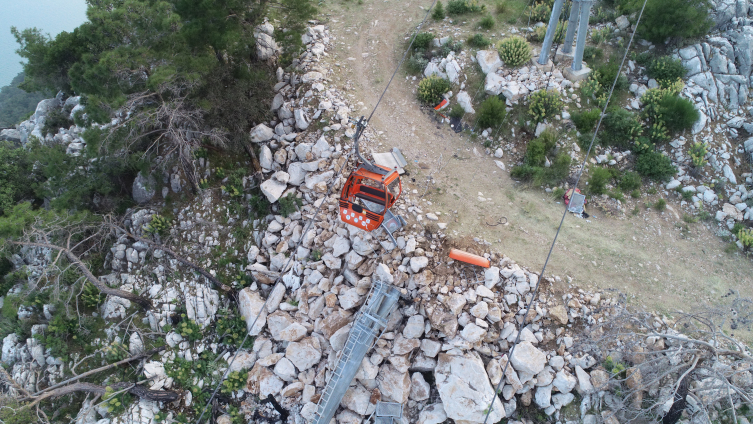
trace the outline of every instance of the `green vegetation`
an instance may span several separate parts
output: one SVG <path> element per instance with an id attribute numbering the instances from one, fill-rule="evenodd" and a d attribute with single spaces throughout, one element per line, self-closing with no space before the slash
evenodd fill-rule
<path id="1" fill-rule="evenodd" d="M 12 79 L 10 85 L 0 88 L 0 128 L 5 127 L 10 127 L 22 121 L 35 111 L 37 104 L 46 97 L 43 93 L 38 92 L 28 93 L 18 87 L 24 80 L 24 73 L 22 72 Z"/>
<path id="2" fill-rule="evenodd" d="M 462 106 L 456 103 L 452 107 L 448 115 L 452 118 L 458 119 L 463 117 L 465 113 L 465 111 Z"/>
<path id="3" fill-rule="evenodd" d="M 501 41 L 498 47 L 500 58 L 507 67 L 517 67 L 522 65 L 531 59 L 531 47 L 522 37 L 515 36 L 509 37 Z"/>
<path id="4" fill-rule="evenodd" d="M 705 142 L 695 142 L 689 149 L 689 154 L 691 158 L 691 162 L 693 167 L 699 169 L 706 165 L 706 161 L 705 156 L 707 153 L 707 148 Z"/>
<path id="5" fill-rule="evenodd" d="M 637 196 L 632 196 L 632 192 L 633 193 L 640 188 L 642 184 L 641 178 L 636 172 L 628 171 L 618 176 L 618 187 L 624 192 L 631 192 L 632 198 Z M 640 196 L 640 192 L 638 192 L 638 197 Z"/>
<path id="6" fill-rule="evenodd" d="M 406 70 L 409 74 L 414 75 L 418 75 L 422 73 L 430 61 L 421 54 L 413 53 L 406 61 Z"/>
<path id="7" fill-rule="evenodd" d="M 602 112 L 598 109 L 592 109 L 584 111 L 578 111 L 571 113 L 571 118 L 579 132 L 584 133 L 593 132 L 600 116 Z"/>
<path id="8" fill-rule="evenodd" d="M 495 96 L 490 96 L 482 102 L 477 111 L 477 123 L 480 128 L 496 128 L 503 122 L 506 114 L 506 109 L 505 102 Z"/>
<path id="9" fill-rule="evenodd" d="M 479 26 L 483 29 L 489 30 L 495 27 L 495 22 L 494 18 L 490 15 L 487 15 L 483 17 L 479 23 Z"/>
<path id="10" fill-rule="evenodd" d="M 553 0 L 535 0 L 535 2 L 529 7 L 528 14 L 532 23 L 535 22 L 548 22 L 549 17 L 550 17 L 553 4 Z"/>
<path id="11" fill-rule="evenodd" d="M 641 126 L 636 116 L 632 113 L 624 109 L 616 108 L 608 111 L 602 122 L 603 129 L 600 133 L 601 144 L 605 146 L 613 146 L 621 148 L 629 149 L 634 138 L 640 134 L 641 130 Z"/>
<path id="12" fill-rule="evenodd" d="M 240 345 L 246 335 L 247 326 L 245 320 L 240 315 L 236 314 L 230 316 L 226 313 L 224 317 L 218 319 L 217 323 L 216 332 L 219 336 L 221 341 L 225 344 L 235 346 L 239 348 L 244 348 L 249 349 L 253 346 L 254 338 L 252 337 L 248 337 L 243 345 Z"/>
<path id="13" fill-rule="evenodd" d="M 469 37 L 466 42 L 469 46 L 477 48 L 484 48 L 491 44 L 491 41 L 482 35 L 477 33 Z"/>
<path id="14" fill-rule="evenodd" d="M 203 337 L 201 329 L 198 324 L 194 321 L 187 318 L 186 314 L 181 314 L 182 321 L 178 324 L 177 329 L 179 334 L 190 341 L 195 341 L 199 340 Z"/>
<path id="15" fill-rule="evenodd" d="M 284 217 L 287 217 L 292 214 L 298 211 L 298 210 L 303 204 L 303 200 L 299 198 L 293 193 L 289 193 L 288 195 L 279 199 L 280 214 Z"/>
<path id="16" fill-rule="evenodd" d="M 559 134 L 547 128 L 537 139 L 529 141 L 524 158 L 523 164 L 515 166 L 511 171 L 511 176 L 538 185 L 553 185 L 558 183 L 564 179 L 569 175 L 571 160 L 570 156 L 565 153 L 553 154 Z M 553 162 L 551 162 L 549 167 L 545 167 L 548 156 L 554 156 Z"/>
<path id="17" fill-rule="evenodd" d="M 663 43 L 669 38 L 675 40 L 700 37 L 707 34 L 713 23 L 709 16 L 709 11 L 712 7 L 709 0 L 664 0 L 660 1 L 648 1 L 638 31 L 639 36 L 658 44 Z M 642 0 L 621 0 L 620 11 L 626 14 L 630 14 L 639 11 L 643 4 Z"/>
<path id="18" fill-rule="evenodd" d="M 418 92 L 418 98 L 421 102 L 430 106 L 436 106 L 442 99 L 444 94 L 451 89 L 450 82 L 433 74 L 432 76 L 425 78 L 419 83 Z"/>
<path id="19" fill-rule="evenodd" d="M 753 229 L 749 228 L 740 228 L 736 234 L 737 237 L 743 245 L 746 250 L 750 249 L 751 246 L 753 246 Z"/>
<path id="20" fill-rule="evenodd" d="M 485 5 L 480 4 L 479 0 L 449 0 L 447 6 L 446 10 L 448 15 L 452 16 L 461 15 L 472 13 L 476 13 L 481 12 L 485 10 Z"/>
<path id="21" fill-rule="evenodd" d="M 655 202 L 653 206 L 657 211 L 664 211 L 666 208 L 667 204 L 665 199 L 661 198 Z"/>
<path id="22" fill-rule="evenodd" d="M 594 63 L 603 60 L 604 56 L 604 51 L 598 47 L 590 46 L 585 46 L 583 56 L 583 61 L 590 63 Z"/>
<path id="23" fill-rule="evenodd" d="M 606 186 L 612 179 L 612 174 L 609 169 L 598 167 L 593 169 L 590 175 L 588 182 L 588 190 L 590 194 L 596 195 L 600 195 L 606 193 Z"/>
<path id="24" fill-rule="evenodd" d="M 635 164 L 635 170 L 642 176 L 658 181 L 666 181 L 678 171 L 676 169 L 672 164 L 670 159 L 666 156 L 654 151 L 649 151 L 639 155 Z"/>
<path id="25" fill-rule="evenodd" d="M 656 79 L 662 87 L 666 88 L 666 86 L 676 81 L 685 77 L 687 70 L 682 64 L 681 60 L 673 58 L 669 56 L 663 56 L 653 59 L 650 63 L 647 70 L 649 77 Z"/>
<path id="26" fill-rule="evenodd" d="M 435 20 L 439 21 L 445 18 L 446 14 L 444 7 L 441 1 L 437 1 L 437 3 L 432 13 L 432 18 Z"/>
<path id="27" fill-rule="evenodd" d="M 224 394 L 229 395 L 241 389 L 246 386 L 248 377 L 248 370 L 242 370 L 240 371 L 236 371 L 229 373 L 225 381 L 222 382 L 222 387 L 221 392 Z"/>
<path id="28" fill-rule="evenodd" d="M 168 218 L 158 214 L 153 214 L 150 223 L 146 225 L 143 229 L 145 233 L 155 235 L 160 234 L 158 235 L 164 236 L 168 233 L 171 226 L 170 220 Z"/>
<path id="29" fill-rule="evenodd" d="M 558 92 L 543 90 L 538 90 L 529 97 L 529 115 L 535 123 L 539 123 L 545 120 L 550 119 L 561 112 L 563 107 L 563 103 Z"/>
<path id="30" fill-rule="evenodd" d="M 427 32 L 421 32 L 416 35 L 412 47 L 415 50 L 425 50 L 431 47 L 431 44 L 435 37 L 433 33 Z"/>
<path id="31" fill-rule="evenodd" d="M 568 23 L 566 20 L 565 22 L 559 21 L 556 28 L 554 36 L 554 43 L 557 44 L 562 43 L 564 39 L 567 29 Z M 537 27 L 534 31 L 533 37 L 535 41 L 543 42 L 548 28 L 549 26 L 545 25 Z"/>

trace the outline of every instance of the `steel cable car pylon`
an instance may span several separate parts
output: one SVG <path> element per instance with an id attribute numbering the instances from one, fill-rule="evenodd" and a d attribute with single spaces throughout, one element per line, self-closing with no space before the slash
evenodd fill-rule
<path id="1" fill-rule="evenodd" d="M 361 155 L 359 149 L 360 138 L 366 125 L 366 120 L 362 116 L 356 123 L 356 132 L 354 137 L 357 160 L 356 168 L 348 177 L 341 192 L 339 203 L 341 220 L 346 223 L 369 232 L 383 228 L 395 246 L 398 245 L 392 233 L 403 227 L 406 223 L 402 217 L 393 214 L 390 210 L 402 193 L 402 185 L 397 168 L 391 169 L 387 167 L 373 164 Z"/>

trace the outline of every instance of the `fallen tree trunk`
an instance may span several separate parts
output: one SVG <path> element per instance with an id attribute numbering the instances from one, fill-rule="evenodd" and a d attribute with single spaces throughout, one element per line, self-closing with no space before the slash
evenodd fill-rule
<path id="1" fill-rule="evenodd" d="M 179 394 L 173 391 L 155 390 L 148 389 L 144 387 L 133 383 L 123 382 L 114 383 L 108 386 L 103 386 L 95 384 L 82 382 L 79 382 L 52 390 L 36 398 L 29 404 L 24 407 L 32 407 L 45 399 L 49 398 L 58 397 L 77 392 L 84 392 L 96 394 L 102 396 L 106 393 L 107 387 L 109 387 L 114 391 L 119 391 L 125 389 L 129 393 L 142 399 L 164 402 L 171 402 L 179 399 Z"/>
<path id="2" fill-rule="evenodd" d="M 46 248 L 62 252 L 72 264 L 76 266 L 85 277 L 89 281 L 103 293 L 107 295 L 114 296 L 126 299 L 137 304 L 146 310 L 152 309 L 152 304 L 150 300 L 146 298 L 130 292 L 118 289 L 110 288 L 93 275 L 86 265 L 69 249 L 60 246 L 47 243 L 40 243 L 21 241 L 12 241 L 11 243 L 16 245 Z"/>

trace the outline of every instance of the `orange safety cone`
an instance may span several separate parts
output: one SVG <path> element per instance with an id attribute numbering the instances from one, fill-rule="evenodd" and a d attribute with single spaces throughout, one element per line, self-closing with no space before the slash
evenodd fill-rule
<path id="1" fill-rule="evenodd" d="M 490 268 L 490 262 L 483 257 L 466 252 L 461 250 L 455 249 L 450 250 L 449 257 L 453 259 L 486 268 Z"/>

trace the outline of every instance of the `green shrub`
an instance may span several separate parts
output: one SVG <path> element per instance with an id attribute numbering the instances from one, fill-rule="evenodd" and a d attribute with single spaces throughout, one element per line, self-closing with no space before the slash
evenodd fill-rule
<path id="1" fill-rule="evenodd" d="M 583 133 L 588 132 L 593 132 L 600 116 L 602 112 L 598 109 L 592 109 L 585 111 L 581 111 L 575 112 L 571 114 L 571 118 L 579 132 Z"/>
<path id="2" fill-rule="evenodd" d="M 179 334 L 190 341 L 196 341 L 202 338 L 202 334 L 200 326 L 194 321 L 187 318 L 186 314 L 181 314 L 182 319 L 177 328 Z"/>
<path id="3" fill-rule="evenodd" d="M 480 4 L 477 0 L 449 0 L 447 7 L 447 15 L 461 15 L 471 13 L 476 13 L 481 12 L 485 10 L 485 6 Z"/>
<path id="4" fill-rule="evenodd" d="M 559 137 L 558 133 L 552 129 L 548 129 L 543 131 L 538 138 L 530 141 L 527 146 L 526 152 L 524 156 L 524 164 L 532 166 L 544 166 L 546 157 L 554 148 Z"/>
<path id="5" fill-rule="evenodd" d="M 244 348 L 249 349 L 253 347 L 254 339 L 253 337 L 247 337 L 246 342 L 241 345 L 241 343 L 246 335 L 247 328 L 245 320 L 238 315 L 229 316 L 227 315 L 217 320 L 216 334 L 218 334 L 222 343 L 240 348 Z"/>
<path id="6" fill-rule="evenodd" d="M 602 92 L 603 88 L 600 82 L 599 83 L 600 76 L 597 71 L 593 71 L 588 79 L 581 84 L 581 94 L 588 99 L 594 99 Z"/>
<path id="7" fill-rule="evenodd" d="M 221 392 L 224 394 L 229 395 L 241 389 L 246 386 L 248 377 L 248 370 L 241 370 L 239 371 L 234 371 L 228 374 L 227 379 L 222 383 L 222 387 Z"/>
<path id="8" fill-rule="evenodd" d="M 606 184 L 612 180 L 612 175 L 611 171 L 605 168 L 598 167 L 592 171 L 588 181 L 588 190 L 590 194 L 599 195 L 606 193 Z"/>
<path id="9" fill-rule="evenodd" d="M 0 422 L 6 424 L 27 424 L 40 422 L 37 417 L 32 408 L 26 408 L 11 397 L 6 394 L 0 395 Z"/>
<path id="10" fill-rule="evenodd" d="M 591 143 L 594 137 L 594 132 L 589 132 L 587 133 L 581 133 L 578 137 L 577 142 L 580 147 L 584 152 L 588 150 Z M 600 137 L 597 135 L 594 141 L 594 145 L 599 145 L 601 142 Z"/>
<path id="11" fill-rule="evenodd" d="M 661 198 L 655 202 L 653 206 L 657 211 L 664 211 L 666 208 L 666 204 L 667 206 L 666 200 L 662 198 Z"/>
<path id="12" fill-rule="evenodd" d="M 531 22 L 547 22 L 551 14 L 552 7 L 553 5 L 553 1 L 547 0 L 537 0 L 534 4 L 529 7 L 528 14 Z"/>
<path id="13" fill-rule="evenodd" d="M 416 35 L 412 47 L 415 50 L 425 50 L 430 48 L 435 36 L 433 33 L 427 32 L 421 32 Z"/>
<path id="14" fill-rule="evenodd" d="M 516 67 L 522 65 L 531 59 L 531 47 L 522 37 L 514 36 L 505 39 L 500 42 L 499 49 L 500 58 L 507 67 Z"/>
<path id="15" fill-rule="evenodd" d="M 672 82 L 685 77 L 687 70 L 683 65 L 680 59 L 675 59 L 669 56 L 663 56 L 652 60 L 647 69 L 648 76 L 655 79 L 660 83 L 665 82 Z"/>
<path id="16" fill-rule="evenodd" d="M 435 20 L 439 21 L 444 19 L 446 15 L 446 13 L 443 5 L 441 1 L 437 1 L 437 3 L 432 13 L 432 18 Z"/>
<path id="17" fill-rule="evenodd" d="M 619 70 L 621 59 L 622 58 L 613 56 L 609 61 L 595 67 L 594 75 L 597 79 L 602 87 L 608 89 L 612 87 Z M 621 72 L 615 85 L 615 93 L 625 91 L 629 88 L 629 83 L 625 74 Z"/>
<path id="18" fill-rule="evenodd" d="M 591 33 L 591 41 L 598 46 L 605 42 L 611 34 L 612 28 L 606 27 L 599 29 L 594 29 Z"/>
<path id="19" fill-rule="evenodd" d="M 133 397 L 127 392 L 119 393 L 108 386 L 107 386 L 103 397 L 104 405 L 107 409 L 108 413 L 113 416 L 117 416 L 123 413 Z"/>
<path id="20" fill-rule="evenodd" d="M 497 1 L 495 5 L 495 13 L 499 15 L 504 14 L 508 14 L 511 10 L 511 8 L 509 4 L 504 0 Z"/>
<path id="21" fill-rule="evenodd" d="M 477 111 L 477 123 L 480 128 L 498 127 L 504 120 L 506 113 L 506 107 L 505 102 L 500 99 L 496 96 L 490 96 L 482 102 Z"/>
<path id="22" fill-rule="evenodd" d="M 583 56 L 583 61 L 593 65 L 598 61 L 602 60 L 604 56 L 603 50 L 597 47 L 591 46 L 585 46 Z"/>
<path id="23" fill-rule="evenodd" d="M 534 122 L 538 123 L 553 117 L 561 112 L 564 105 L 558 93 L 554 91 L 540 90 L 531 95 L 529 99 L 529 115 Z"/>
<path id="24" fill-rule="evenodd" d="M 169 219 L 158 214 L 152 215 L 150 223 L 147 224 L 142 228 L 145 233 L 154 235 L 157 234 L 165 236 L 168 233 L 171 226 Z"/>
<path id="25" fill-rule="evenodd" d="M 713 23 L 709 16 L 709 11 L 711 7 L 709 0 L 664 0 L 660 1 L 649 1 L 646 5 L 644 13 L 638 29 L 639 36 L 655 43 L 662 43 L 668 38 L 674 38 L 678 39 L 699 37 L 707 34 Z M 623 13 L 628 14 L 639 11 L 644 2 L 640 0 L 626 0 L 620 9 Z"/>
<path id="26" fill-rule="evenodd" d="M 437 105 L 442 99 L 443 94 L 449 91 L 451 87 L 450 82 L 435 75 L 425 78 L 419 83 L 418 92 L 418 99 L 425 104 L 432 106 Z"/>
<path id="27" fill-rule="evenodd" d="M 565 22 L 559 21 L 555 30 L 554 39 L 553 43 L 558 44 L 562 43 L 564 39 L 566 32 L 568 23 L 566 20 Z M 547 24 L 536 28 L 534 31 L 533 37 L 535 41 L 543 42 L 548 28 Z"/>
<path id="28" fill-rule="evenodd" d="M 479 26 L 483 29 L 489 30 L 493 28 L 495 24 L 495 22 L 494 18 L 490 15 L 486 15 L 479 23 Z"/>
<path id="29" fill-rule="evenodd" d="M 568 177 L 571 163 L 571 157 L 565 153 L 559 153 L 549 167 L 537 166 L 533 166 L 525 164 L 514 166 L 511 171 L 511 176 L 536 185 L 554 185 L 559 183 L 563 180 Z M 534 149 L 540 145 L 534 144 Z M 529 150 L 531 147 L 531 143 L 529 143 Z"/>
<path id="30" fill-rule="evenodd" d="M 604 128 L 600 132 L 602 145 L 609 146 L 613 146 L 626 149 L 630 147 L 633 139 L 639 135 L 641 131 L 641 125 L 636 116 L 632 113 L 624 109 L 613 109 L 607 113 L 602 122 Z"/>
<path id="31" fill-rule="evenodd" d="M 642 183 L 641 177 L 636 173 L 631 171 L 628 171 L 619 176 L 618 181 L 619 179 L 618 186 L 623 192 L 630 192 L 638 189 L 641 187 Z"/>
<path id="32" fill-rule="evenodd" d="M 639 155 L 637 159 L 636 158 L 635 168 L 638 173 L 643 176 L 658 181 L 666 181 L 678 171 L 676 169 L 672 164 L 670 159 L 666 156 L 654 151 L 650 151 Z"/>
<path id="33" fill-rule="evenodd" d="M 456 104 L 454 105 L 453 105 L 450 111 L 449 116 L 452 118 L 459 119 L 463 117 L 465 113 L 465 111 L 463 108 L 460 104 Z"/>
<path id="34" fill-rule="evenodd" d="M 289 193 L 288 195 L 279 199 L 280 209 L 280 213 L 283 217 L 287 217 L 292 214 L 298 211 L 298 210 L 303 204 L 302 199 L 296 197 L 294 193 Z"/>
<path id="35" fill-rule="evenodd" d="M 491 41 L 486 38 L 481 34 L 477 33 L 467 39 L 467 44 L 472 47 L 478 48 L 482 48 L 486 47 L 491 44 Z"/>
<path id="36" fill-rule="evenodd" d="M 429 62 L 423 55 L 413 53 L 406 61 L 406 70 L 409 74 L 414 75 L 422 74 Z"/>
<path id="37" fill-rule="evenodd" d="M 106 296 L 102 293 L 91 283 L 87 281 L 84 286 L 81 296 L 82 301 L 85 307 L 92 308 L 96 308 L 105 301 Z"/>
<path id="38" fill-rule="evenodd" d="M 636 198 L 636 199 L 641 197 L 641 195 L 640 190 L 636 189 L 637 190 L 634 190 L 630 193 L 632 198 Z"/>
<path id="39" fill-rule="evenodd" d="M 736 234 L 737 237 L 743 245 L 743 246 L 747 251 L 753 244 L 753 229 L 749 228 L 744 228 L 739 230 Z"/>
<path id="40" fill-rule="evenodd" d="M 57 133 L 60 128 L 68 128 L 73 124 L 73 120 L 69 119 L 68 114 L 60 109 L 55 109 L 50 111 L 45 118 L 45 122 L 42 131 L 43 135 L 51 134 L 53 135 Z"/>
<path id="41" fill-rule="evenodd" d="M 667 95 L 661 100 L 660 105 L 662 114 L 667 130 L 674 133 L 690 129 L 700 117 L 699 111 L 695 107 L 695 106 L 690 100 L 674 95 Z"/>
<path id="42" fill-rule="evenodd" d="M 692 166 L 695 168 L 702 168 L 706 163 L 705 156 L 707 153 L 706 143 L 702 142 L 697 142 L 690 146 L 689 153 L 691 160 Z"/>

